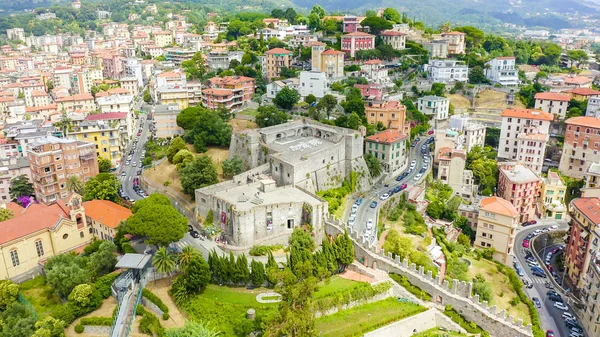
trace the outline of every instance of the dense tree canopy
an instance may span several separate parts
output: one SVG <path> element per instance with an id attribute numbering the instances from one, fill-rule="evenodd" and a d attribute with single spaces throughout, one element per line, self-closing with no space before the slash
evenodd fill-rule
<path id="1" fill-rule="evenodd" d="M 147 237 L 146 243 L 152 245 L 166 246 L 171 243 L 180 240 L 188 230 L 187 224 L 188 220 L 182 215 L 170 204 L 165 204 L 160 201 L 163 198 L 155 197 L 151 200 L 160 200 L 158 204 L 150 201 L 135 209 L 134 215 L 127 219 L 126 230 L 132 234 Z"/>
<path id="2" fill-rule="evenodd" d="M 181 182 L 184 192 L 189 195 L 194 199 L 195 197 L 195 190 L 199 188 L 214 184 L 218 182 L 217 171 L 210 157 L 204 155 L 197 158 L 180 171 Z"/>
<path id="3" fill-rule="evenodd" d="M 273 101 L 276 105 L 284 109 L 290 110 L 295 104 L 299 102 L 300 98 L 300 95 L 297 90 L 286 86 L 278 92 L 276 96 Z"/>
<path id="4" fill-rule="evenodd" d="M 287 122 L 291 117 L 286 113 L 280 110 L 276 107 L 272 105 L 262 105 L 257 110 L 258 113 L 255 120 L 259 127 L 266 127 L 281 124 Z"/>
<path id="5" fill-rule="evenodd" d="M 28 176 L 24 174 L 14 178 L 10 181 L 9 193 L 12 198 L 17 198 L 21 196 L 30 196 L 34 195 L 34 191 L 33 184 L 29 180 Z"/>
<path id="6" fill-rule="evenodd" d="M 93 177 L 86 182 L 84 189 L 85 193 L 84 200 L 105 200 L 116 201 L 118 194 L 118 188 L 120 187 L 120 183 L 115 176 L 109 173 L 100 173 L 94 177 Z"/>

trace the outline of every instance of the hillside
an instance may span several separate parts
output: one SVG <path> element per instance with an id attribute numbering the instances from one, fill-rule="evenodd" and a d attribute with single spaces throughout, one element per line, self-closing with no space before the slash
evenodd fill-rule
<path id="1" fill-rule="evenodd" d="M 453 1 L 441 0 L 407 0 L 400 2 L 389 0 L 324 0 L 317 2 L 329 12 L 348 12 L 362 13 L 369 9 L 376 9 L 380 7 L 395 7 L 411 17 L 423 22 L 427 25 L 435 26 L 448 21 L 455 25 L 474 25 L 484 29 L 508 23 L 512 23 L 531 27 L 540 26 L 557 29 L 569 27 L 568 17 L 575 17 L 580 13 L 591 14 L 600 18 L 600 13 L 596 3 L 573 0 L 457 0 Z M 310 8 L 315 4 L 315 0 L 292 0 L 295 4 L 301 7 Z M 539 9 L 534 12 L 528 9 Z"/>

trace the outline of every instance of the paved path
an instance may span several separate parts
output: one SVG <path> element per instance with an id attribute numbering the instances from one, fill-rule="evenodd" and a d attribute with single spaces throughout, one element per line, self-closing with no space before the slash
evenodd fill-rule
<path id="1" fill-rule="evenodd" d="M 273 292 L 265 292 L 267 293 L 262 293 L 257 295 L 256 298 L 257 302 L 262 303 L 276 303 L 281 302 L 281 296 L 279 293 Z M 266 297 L 277 297 L 275 296 L 280 297 L 277 299 L 272 299 L 266 300 L 262 298 Z"/>

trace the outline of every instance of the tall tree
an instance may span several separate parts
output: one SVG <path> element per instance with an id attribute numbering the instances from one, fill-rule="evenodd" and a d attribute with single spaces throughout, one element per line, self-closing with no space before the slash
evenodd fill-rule
<path id="1" fill-rule="evenodd" d="M 187 149 L 185 142 L 182 138 L 178 137 L 175 137 L 171 142 L 166 152 L 167 159 L 169 163 L 173 163 L 173 159 L 174 157 L 180 150 Z"/>
<path id="2" fill-rule="evenodd" d="M 205 63 L 202 52 L 196 52 L 192 58 L 192 59 L 182 62 L 181 66 L 187 76 L 188 80 L 202 80 L 206 72 L 206 68 Z"/>
<path id="3" fill-rule="evenodd" d="M 10 181 L 9 192 L 11 198 L 15 199 L 21 196 L 30 196 L 34 195 L 34 191 L 33 184 L 29 180 L 28 176 L 24 174 L 14 178 Z"/>
<path id="4" fill-rule="evenodd" d="M 166 247 L 163 246 L 158 249 L 152 258 L 152 262 L 153 266 L 158 273 L 169 274 L 175 269 L 175 259 L 173 255 L 168 251 Z"/>
<path id="5" fill-rule="evenodd" d="M 325 94 L 317 104 L 316 108 L 319 110 L 325 111 L 328 119 L 329 119 L 331 113 L 335 108 L 337 105 L 337 100 L 333 95 L 329 94 L 326 95 Z"/>
<path id="6" fill-rule="evenodd" d="M 366 17 L 361 23 L 361 26 L 366 27 L 367 25 L 370 29 L 370 33 L 377 35 L 379 35 L 380 32 L 384 30 L 391 29 L 392 27 L 392 23 L 383 18 L 380 18 L 376 16 Z"/>
<path id="7" fill-rule="evenodd" d="M 116 248 L 115 244 L 110 241 L 105 241 L 100 244 L 99 250 L 90 255 L 90 265 L 93 275 L 97 277 L 104 275 L 113 271 L 117 262 L 117 258 L 115 254 Z"/>
<path id="8" fill-rule="evenodd" d="M 102 173 L 109 173 L 112 165 L 110 160 L 103 158 L 99 158 L 98 160 L 99 172 Z"/>
<path id="9" fill-rule="evenodd" d="M 45 266 L 47 282 L 49 283 L 60 297 L 66 298 L 77 285 L 88 282 L 89 278 L 89 274 L 85 267 L 84 263 L 77 255 L 70 253 L 53 256 L 47 260 Z"/>
<path id="10" fill-rule="evenodd" d="M 71 192 L 77 193 L 78 194 L 82 196 L 84 195 L 84 184 L 78 176 L 74 175 L 73 175 L 68 178 L 67 183 L 67 189 Z"/>
<path id="11" fill-rule="evenodd" d="M 182 215 L 171 205 L 165 205 L 149 204 L 139 209 L 132 216 L 127 219 L 127 231 L 132 234 L 143 236 L 147 238 L 146 242 L 151 245 L 166 246 L 173 242 L 180 240 L 188 230 L 187 223 L 187 219 Z"/>
<path id="12" fill-rule="evenodd" d="M 232 177 L 243 172 L 244 168 L 243 162 L 240 157 L 236 155 L 233 158 L 225 160 L 222 164 L 223 176 L 226 177 Z"/>
<path id="13" fill-rule="evenodd" d="M 256 122 L 260 128 L 281 124 L 287 122 L 291 117 L 286 113 L 277 109 L 277 107 L 270 105 L 263 105 L 265 106 L 260 106 L 257 110 L 258 113 L 255 119 Z"/>
<path id="14" fill-rule="evenodd" d="M 84 200 L 107 200 L 116 201 L 118 194 L 118 188 L 120 187 L 120 183 L 114 175 L 107 173 L 100 173 L 87 181 L 84 188 L 85 193 Z"/>
<path id="15" fill-rule="evenodd" d="M 369 153 L 364 155 L 364 158 L 372 177 L 378 177 L 381 173 L 382 171 L 381 164 L 377 158 L 373 155 L 373 154 Z"/>
<path id="16" fill-rule="evenodd" d="M 315 14 L 319 19 L 323 19 L 324 18 L 326 14 L 325 10 L 322 6 L 318 5 L 314 5 L 311 10 L 310 14 Z"/>
<path id="17" fill-rule="evenodd" d="M 189 195 L 194 199 L 195 197 L 195 190 L 218 182 L 217 171 L 210 157 L 204 155 L 197 158 L 182 169 L 180 173 L 181 184 L 185 193 Z"/>
<path id="18" fill-rule="evenodd" d="M 265 271 L 263 263 L 259 261 L 254 261 L 256 260 L 252 259 L 251 264 L 251 279 L 252 283 L 255 287 L 259 287 L 262 286 L 265 280 Z"/>
<path id="19" fill-rule="evenodd" d="M 300 96 L 297 90 L 286 86 L 278 92 L 276 96 L 273 101 L 277 105 L 282 108 L 288 110 L 292 108 L 295 104 L 299 102 Z"/>
<path id="20" fill-rule="evenodd" d="M 12 281 L 8 280 L 0 280 L 0 311 L 4 311 L 8 305 L 16 301 L 19 293 L 19 286 Z"/>
<path id="21" fill-rule="evenodd" d="M 177 258 L 180 268 L 184 269 L 190 264 L 193 259 L 197 258 L 200 254 L 198 250 L 192 246 L 190 245 L 186 245 L 182 250 L 182 252 L 178 254 L 178 258 Z"/>

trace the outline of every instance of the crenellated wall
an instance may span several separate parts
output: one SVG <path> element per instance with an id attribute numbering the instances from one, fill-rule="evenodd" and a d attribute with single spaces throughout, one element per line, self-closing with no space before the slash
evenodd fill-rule
<path id="1" fill-rule="evenodd" d="M 431 271 L 425 273 L 423 266 L 417 267 L 414 263 L 409 264 L 408 260 L 401 261 L 398 256 L 394 260 L 391 253 L 387 253 L 373 245 L 369 245 L 357 232 L 331 217 L 325 221 L 325 229 L 327 234 L 335 235 L 343 233 L 345 227 L 353 241 L 355 252 L 355 258 L 370 267 L 405 276 L 409 282 L 431 295 L 433 301 L 438 304 L 451 306 L 466 319 L 475 323 L 494 336 L 503 337 L 507 336 L 516 337 L 528 337 L 533 335 L 531 325 L 524 326 L 522 319 L 515 320 L 515 318 L 509 315 L 503 310 L 498 311 L 497 306 L 489 306 L 487 301 L 479 301 L 479 295 L 471 296 L 472 288 L 472 282 L 453 280 L 451 287 L 448 281 L 440 282 L 439 276 L 433 277 Z"/>

